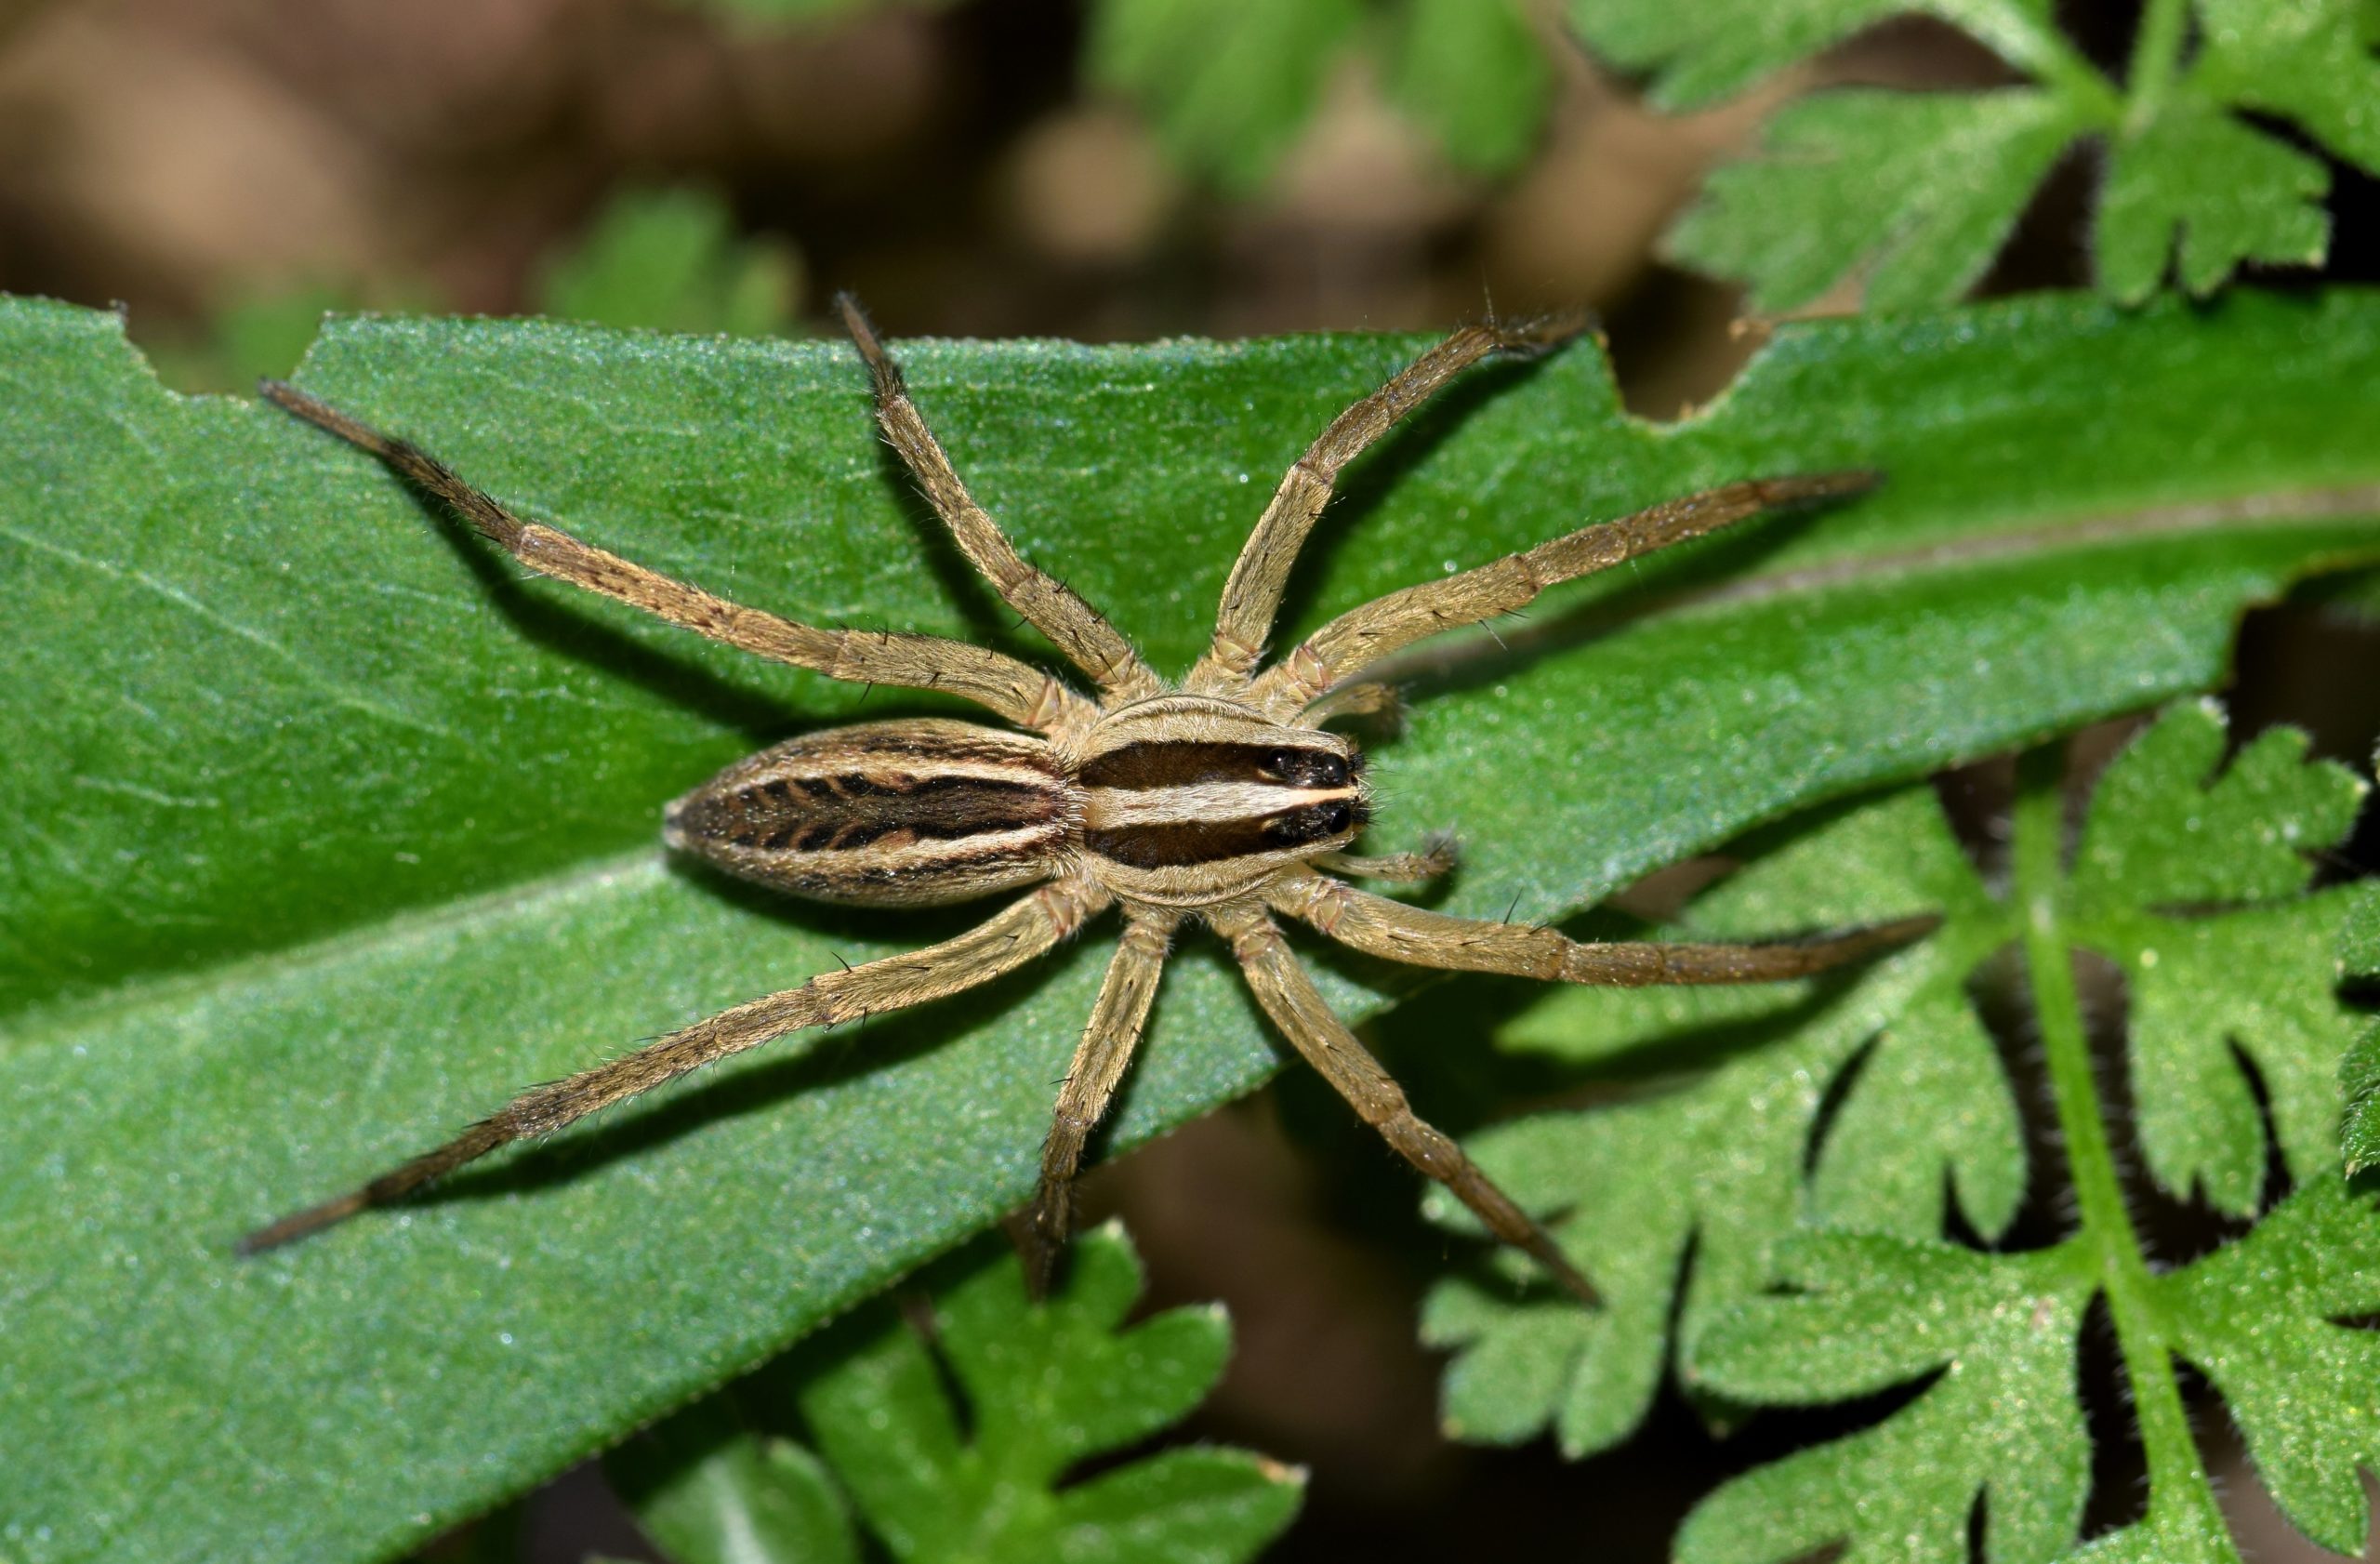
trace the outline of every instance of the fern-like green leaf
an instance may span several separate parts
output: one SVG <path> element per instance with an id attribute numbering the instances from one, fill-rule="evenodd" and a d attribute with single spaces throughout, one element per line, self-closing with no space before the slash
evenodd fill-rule
<path id="1" fill-rule="evenodd" d="M 2200 1193 L 2218 1210 L 2243 1216 L 2256 1209 L 2268 1155 L 2262 1116 L 2242 1056 L 2259 1074 L 2282 1155 L 2294 1177 L 2306 1181 L 2336 1158 L 2337 1072 L 2358 1019 L 2330 993 L 2337 974 L 2334 947 L 2352 891 L 2299 897 L 2313 872 L 2308 854 L 2345 837 L 2366 789 L 2341 766 L 2305 764 L 2306 738 L 2292 730 L 2271 730 L 2248 747 L 2212 782 L 2227 736 L 2219 710 L 2204 703 L 2175 708 L 2109 767 L 2069 881 L 2071 913 L 2095 946 L 2122 966 L 2130 987 L 2135 1126 L 2151 1172 L 2175 1194 Z"/>
<path id="2" fill-rule="evenodd" d="M 1853 88 L 1825 94 L 1778 114 L 1754 159 L 1721 170 L 1669 240 L 1676 257 L 1704 270 L 1746 281 L 1757 308 L 1789 311 L 1855 277 L 1871 307 L 1910 307 L 1956 298 L 1982 274 L 2052 164 L 2078 140 L 2096 139 L 2107 163 L 2095 225 L 2100 287 L 2126 302 L 2146 298 L 2172 271 L 2191 294 L 2210 293 L 2244 262 L 2318 265 L 2327 252 L 2326 167 L 2241 113 L 2286 119 L 2342 159 L 2380 169 L 2380 74 L 2368 8 L 2358 0 L 2165 0 L 2147 7 L 2125 80 L 2108 78 L 2058 32 L 2042 0 L 1734 0 L 1687 7 L 1663 0 L 1572 0 L 1570 20 L 1589 44 L 1623 67 L 1650 73 L 1655 100 L 1684 109 L 1731 94 L 1896 12 L 1927 12 L 1963 29 L 2032 80 L 2025 88 L 1915 95 Z"/>
<path id="3" fill-rule="evenodd" d="M 2347 1173 L 2357 1176 L 2380 1164 L 2380 1018 L 2369 1019 L 2341 1063 L 2341 1089 L 2346 1106 L 2342 1124 L 2342 1150 Z M 2380 886 L 2367 882 L 2360 887 L 2340 940 L 2339 964 L 2342 974 L 2351 980 L 2380 979 Z"/>
<path id="4" fill-rule="evenodd" d="M 2370 1519 L 2358 1467 L 2380 1467 L 2380 1334 L 2340 1322 L 2380 1309 L 2380 1209 L 2370 1195 L 2351 1195 L 2335 1178 L 2314 1178 L 2272 1212 L 2248 1238 L 2155 1280 L 2155 1294 L 2176 1352 L 2205 1373 L 2225 1399 L 2243 1434 L 2261 1479 L 2281 1511 L 2307 1536 L 2335 1553 L 2355 1554 L 2365 1543 Z"/>
<path id="5" fill-rule="evenodd" d="M 1672 1319 L 1687 1348 L 1717 1313 L 1756 1292 L 1774 1274 L 1773 1246 L 1804 1212 L 1803 1167 L 1829 1081 L 1866 1050 L 1865 1081 L 1887 1097 L 1911 1072 L 1957 1080 L 1961 1113 L 1926 1125 L 1903 1104 L 1888 1109 L 1913 1132 L 1847 1153 L 1831 1175 L 1844 1211 L 1886 1231 L 1938 1229 L 1945 1182 L 1956 1183 L 1969 1220 L 1989 1233 L 2004 1228 L 2023 1186 L 2023 1155 L 2016 1117 L 1995 1057 L 1941 1020 L 1964 969 L 1959 953 L 2005 938 L 1926 791 L 1917 789 L 1849 812 L 1775 850 L 1696 905 L 1683 932 L 1688 937 L 1741 937 L 1865 921 L 1937 907 L 1962 909 L 1946 935 L 1884 961 L 1851 981 L 1740 989 L 1565 990 L 1539 1002 L 1501 1036 L 1505 1044 L 1583 1064 L 1631 1047 L 1722 1062 L 1690 1084 L 1611 1111 L 1526 1119 L 1479 1137 L 1473 1154 L 1526 1205 L 1582 1213 L 1567 1235 L 1610 1305 L 1592 1315 L 1551 1295 L 1515 1294 L 1508 1261 L 1440 1287 L 1425 1309 L 1424 1336 L 1459 1352 L 1447 1378 L 1447 1424 L 1461 1438 L 1516 1441 L 1550 1425 L 1572 1455 L 1609 1447 L 1633 1431 L 1660 1380 Z M 1433 1197 L 1433 1217 L 1460 1224 L 1453 1202 Z M 1845 1110 L 1871 1117 L 1865 1092 L 1856 1092 Z M 1848 1189 L 1856 1174 L 1871 1172 L 1876 1181 Z"/>
<path id="6" fill-rule="evenodd" d="M 1077 1245 L 1066 1289 L 1045 1308 L 1027 1306 L 1020 1263 L 1005 1255 L 955 1287 L 935 1307 L 933 1347 L 888 1310 L 879 1315 L 872 1333 L 844 1363 L 807 1384 L 800 1398 L 804 1417 L 871 1527 L 900 1559 L 1074 1560 L 1248 1558 L 1290 1518 L 1302 1477 L 1245 1452 L 1201 1447 L 1175 1449 L 1057 1491 L 1056 1480 L 1077 1463 L 1145 1438 L 1188 1413 L 1220 1376 L 1229 1346 L 1228 1324 L 1218 1307 L 1175 1309 L 1118 1332 L 1143 1284 L 1139 1264 L 1118 1232 L 1109 1229 Z M 932 1359 L 936 1348 L 970 1403 L 972 1428 L 965 1434 Z"/>
<path id="7" fill-rule="evenodd" d="M 2092 1451 L 2076 1394 L 2073 1340 L 2091 1292 L 2090 1278 L 2062 1249 L 2003 1259 L 1948 1244 L 1846 1234 L 1814 1234 L 1793 1241 L 1780 1256 L 1779 1279 L 1800 1293 L 1755 1300 L 1705 1334 L 1696 1367 L 1713 1385 L 1742 1400 L 1833 1400 L 1866 1395 L 1932 1374 L 1926 1388 L 1897 1414 L 1860 1433 L 1789 1456 L 1728 1485 L 1694 1511 L 1674 1549 L 1680 1564 L 1766 1564 L 1854 1537 L 1846 1561 L 1964 1559 L 1976 1501 L 1987 1497 L 1986 1557 L 1995 1560 L 2051 1557 L 2075 1535 L 2087 1492 Z"/>
<path id="8" fill-rule="evenodd" d="M 1648 75 L 1651 99 L 1664 108 L 1691 109 L 1715 102 L 1897 12 L 1923 8 L 1910 0 L 1711 0 L 1699 5 L 1660 5 L 1643 0 L 1571 0 L 1568 20 L 1583 39 L 1620 68 Z M 1948 0 L 1978 33 L 1997 29 L 2009 38 L 2030 36 L 2042 31 L 2043 7 L 2019 0 Z"/>
<path id="9" fill-rule="evenodd" d="M 2330 183 L 2324 165 L 2229 115 L 2220 104 L 2190 99 L 2177 104 L 2119 139 L 2100 197 L 2096 228 L 2100 285 L 2122 299 L 2144 298 L 2161 284 L 2170 264 L 2191 294 L 2209 293 L 2243 262 L 2309 266 L 2319 264 L 2326 252 L 2329 223 L 2319 205 Z"/>
<path id="10" fill-rule="evenodd" d="M 795 1352 L 785 1369 L 815 1450 L 743 1430 L 717 1397 L 681 1413 L 612 1456 L 606 1464 L 648 1531 L 680 1564 L 819 1564 L 861 1557 L 860 1524 L 900 1563 L 966 1559 L 981 1564 L 1231 1564 L 1251 1557 L 1296 1512 L 1303 1474 L 1238 1450 L 1181 1446 L 1061 1485 L 1076 1466 L 1148 1438 L 1181 1419 L 1212 1388 L 1229 1350 L 1229 1326 L 1221 1307 L 1180 1307 L 1120 1330 L 1144 1284 L 1140 1265 L 1119 1227 L 1087 1234 L 1075 1248 L 1065 1283 L 1047 1304 L 1028 1303 L 1018 1259 L 995 1244 L 981 1246 L 923 1314 L 879 1305 Z"/>
<path id="11" fill-rule="evenodd" d="M 1903 791 L 1754 849 L 1751 867 L 1694 904 L 1678 932 L 1732 936 L 1879 919 L 1924 904 L 1944 913 L 1937 934 L 1851 978 L 1761 993 L 1565 994 L 1541 1001 L 1499 1034 L 1503 1044 L 1593 1067 L 1699 1072 L 1620 1107 L 1526 1119 L 1476 1137 L 1475 1155 L 1539 1211 L 1568 1214 L 1561 1240 L 1610 1298 L 1596 1314 L 1514 1291 L 1510 1267 L 1440 1287 L 1426 1317 L 1433 1339 L 1459 1349 L 1446 1385 L 1448 1423 L 1470 1438 L 1520 1438 L 1550 1424 L 1572 1452 L 1610 1442 L 1634 1423 L 1659 1372 L 1673 1288 L 1691 1254 L 1674 1344 L 1685 1385 L 1716 1405 L 1828 1402 L 1912 1385 L 1915 1398 L 1871 1427 L 1731 1481 L 1690 1518 L 1677 1553 L 1705 1564 L 1772 1564 L 1837 1542 L 1850 1561 L 1963 1557 L 1971 1513 L 1983 1501 L 1989 1557 L 2008 1564 L 2063 1557 L 2075 1542 L 2090 1461 L 2075 1389 L 2075 1332 L 2094 1294 L 2107 1294 L 2149 1447 L 2153 1504 L 2146 1519 L 2095 1548 L 2127 1557 L 2230 1557 L 2170 1371 L 2177 1356 L 2203 1369 L 2232 1405 L 2281 1506 L 2310 1537 L 2340 1548 L 2365 1535 L 2359 1465 L 2371 1464 L 2380 1412 L 2380 1340 L 2336 1323 L 2380 1306 L 2380 1215 L 2336 1177 L 2337 1078 L 2359 1018 L 2334 990 L 2339 973 L 2380 965 L 2380 898 L 2368 884 L 2308 893 L 2313 856 L 2346 836 L 2365 789 L 2344 767 L 2307 761 L 2302 735 L 2268 732 L 2225 763 L 2220 711 L 2201 702 L 2169 710 L 2107 769 L 2069 872 L 2062 872 L 2056 780 L 2030 782 L 2018 820 L 2016 883 L 1996 895 L 1953 845 L 1926 790 Z M 2130 981 L 2133 1082 L 2149 1168 L 2168 1188 L 2249 1215 L 2260 1198 L 2268 1138 L 2248 1070 L 2262 1083 L 2280 1151 L 2300 1189 L 2242 1244 L 2163 1277 L 2153 1277 L 2124 1208 L 2069 964 L 2085 947 L 2119 961 Z M 1944 1241 L 1947 1185 L 1986 1238 L 2003 1230 L 2022 1191 L 2023 1156 L 2006 1081 L 1964 994 L 1985 961 L 2011 941 L 2023 946 L 2081 1223 L 2072 1238 L 2030 1255 L 1988 1255 Z"/>
<path id="12" fill-rule="evenodd" d="M 695 1402 L 604 1456 L 604 1469 L 649 1537 L 677 1564 L 859 1564 L 860 1542 L 848 1503 L 819 1456 L 791 1439 L 753 1432 L 736 1415 L 727 1392 Z"/>
<path id="13" fill-rule="evenodd" d="M 1710 176 L 1705 200 L 1690 209 L 1669 237 L 1672 249 L 1707 271 L 1752 279 L 1754 306 L 1778 311 L 1808 300 L 1827 289 L 1860 257 L 1867 257 L 1866 299 L 1874 308 L 1914 306 L 1961 294 L 1983 273 L 2004 242 L 2030 192 L 2081 126 L 2070 104 L 2044 89 L 2014 88 L 1985 93 L 1922 95 L 1851 88 L 1788 106 L 1767 126 L 1767 158 L 1725 166 Z"/>

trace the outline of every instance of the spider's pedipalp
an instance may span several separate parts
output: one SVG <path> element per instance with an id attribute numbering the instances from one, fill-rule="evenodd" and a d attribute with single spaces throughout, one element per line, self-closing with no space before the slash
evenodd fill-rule
<path id="1" fill-rule="evenodd" d="M 832 1025 L 948 996 L 998 977 L 1053 948 L 1112 900 L 1104 890 L 1083 881 L 1059 881 L 1028 895 L 972 931 L 920 950 L 822 974 L 796 988 L 746 1002 L 662 1038 L 621 1058 L 525 1093 L 457 1137 L 345 1195 L 272 1223 L 240 1240 L 239 1252 L 252 1254 L 301 1238 L 374 1206 L 390 1203 L 513 1140 L 552 1133 L 588 1114 L 707 1065 L 800 1029 Z"/>
<path id="2" fill-rule="evenodd" d="M 1226 695 L 1243 689 L 1269 637 L 1291 569 L 1342 468 L 1401 419 L 1472 365 L 1491 355 L 1534 355 L 1558 347 L 1585 328 L 1590 318 L 1580 311 L 1520 321 L 1477 323 L 1460 328 L 1337 417 L 1288 471 L 1239 554 L 1225 585 L 1210 647 L 1183 682 L 1185 690 Z"/>
<path id="3" fill-rule="evenodd" d="M 1439 879 L 1456 868 L 1460 860 L 1459 843 L 1453 836 L 1442 833 L 1428 838 L 1421 852 L 1374 856 L 1341 852 L 1321 855 L 1308 861 L 1315 867 L 1330 872 L 1393 882 L 1419 883 Z"/>
<path id="4" fill-rule="evenodd" d="M 1380 682 L 1359 682 L 1342 684 L 1307 706 L 1296 718 L 1304 725 L 1319 727 L 1346 717 L 1384 717 L 1382 726 L 1392 732 L 1401 730 L 1405 715 L 1405 702 L 1395 685 Z"/>

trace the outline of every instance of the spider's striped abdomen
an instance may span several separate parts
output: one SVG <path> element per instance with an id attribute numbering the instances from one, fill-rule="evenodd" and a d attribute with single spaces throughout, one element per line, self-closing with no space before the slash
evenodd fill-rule
<path id="1" fill-rule="evenodd" d="M 1034 881 L 1050 875 L 1078 828 L 1078 799 L 1050 745 L 1037 737 L 951 720 L 921 719 L 840 727 L 788 741 L 737 763 L 668 806 L 665 835 L 670 845 L 700 855 L 737 875 L 815 899 L 899 905 L 946 903 Z"/>

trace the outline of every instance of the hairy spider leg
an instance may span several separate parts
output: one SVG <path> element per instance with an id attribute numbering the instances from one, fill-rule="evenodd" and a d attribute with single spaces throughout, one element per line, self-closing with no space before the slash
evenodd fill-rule
<path id="1" fill-rule="evenodd" d="M 1009 603 L 1109 695 L 1129 699 L 1157 694 L 1162 683 L 1109 621 L 1072 590 L 1024 560 L 990 516 L 976 504 L 912 401 L 897 364 L 880 344 L 854 297 L 843 292 L 835 300 L 845 325 L 872 377 L 879 424 L 965 555 Z"/>
<path id="2" fill-rule="evenodd" d="M 1452 835 L 1439 834 L 1429 838 L 1422 852 L 1379 855 L 1337 852 L 1320 855 L 1309 861 L 1317 867 L 1339 873 L 1393 882 L 1419 883 L 1435 880 L 1452 871 L 1459 860 L 1459 846 Z"/>
<path id="3" fill-rule="evenodd" d="M 1026 1282 L 1034 1296 L 1045 1296 L 1055 1277 L 1059 1259 L 1073 1232 L 1073 1191 L 1085 1143 L 1103 1118 L 1143 1036 L 1179 914 L 1156 910 L 1130 914 L 1059 1095 L 1042 1155 L 1038 1185 L 1023 1226 Z"/>
<path id="4" fill-rule="evenodd" d="M 1267 894 L 1268 906 L 1353 948 L 1398 962 L 1439 969 L 1486 972 L 1567 983 L 1619 987 L 1730 985 L 1778 981 L 1805 976 L 1911 943 L 1938 928 L 1941 919 L 1928 913 L 1852 930 L 1750 944 L 1576 941 L 1549 927 L 1450 916 L 1367 893 L 1325 875 L 1307 873 L 1287 878 Z"/>
<path id="5" fill-rule="evenodd" d="M 1013 723 L 1044 731 L 1088 720 L 1089 703 L 1046 672 L 997 652 L 956 640 L 927 635 L 821 629 L 730 602 L 585 543 L 557 527 L 522 520 L 416 446 L 388 436 L 284 382 L 264 380 L 261 393 L 281 407 L 378 457 L 407 482 L 443 504 L 531 570 L 593 591 L 741 650 L 856 683 L 942 690 L 972 700 Z"/>
<path id="6" fill-rule="evenodd" d="M 798 987 L 744 1003 L 675 1032 L 616 1060 L 531 1090 L 455 1138 L 339 1197 L 279 1220 L 245 1237 L 240 1252 L 253 1253 L 308 1235 L 374 1206 L 389 1203 L 515 1140 L 549 1134 L 588 1115 L 691 1071 L 792 1032 L 896 1011 L 980 986 L 1048 952 L 1112 901 L 1106 891 L 1082 881 L 1061 881 L 1040 887 L 967 933 L 922 949 L 820 974 Z"/>
<path id="7" fill-rule="evenodd" d="M 1660 504 L 1620 520 L 1594 524 L 1473 569 L 1384 595 L 1332 619 L 1255 680 L 1247 697 L 1267 714 L 1285 721 L 1397 650 L 1445 630 L 1482 622 L 1523 608 L 1549 587 L 1714 532 L 1778 506 L 1858 494 L 1878 482 L 1871 471 L 1842 472 L 1738 482 Z"/>
<path id="8" fill-rule="evenodd" d="M 1279 603 L 1299 552 L 1346 465 L 1401 419 L 1471 366 L 1492 354 L 1524 355 L 1545 352 L 1576 336 L 1589 322 L 1582 311 L 1512 323 L 1485 322 L 1461 327 L 1370 393 L 1340 413 L 1288 471 L 1236 560 L 1224 587 L 1210 648 L 1194 668 L 1183 686 L 1194 693 L 1233 693 L 1244 687 L 1272 631 Z"/>
<path id="9" fill-rule="evenodd" d="M 1260 1004 L 1295 1048 L 1384 1140 L 1420 1172 L 1446 1186 L 1500 1239 L 1532 1256 L 1584 1304 L 1594 1307 L 1600 1300 L 1594 1289 L 1545 1230 L 1469 1159 L 1454 1141 L 1415 1115 L 1399 1085 L 1328 1006 L 1270 919 L 1260 908 L 1237 908 L 1213 915 L 1214 927 L 1227 938 Z"/>

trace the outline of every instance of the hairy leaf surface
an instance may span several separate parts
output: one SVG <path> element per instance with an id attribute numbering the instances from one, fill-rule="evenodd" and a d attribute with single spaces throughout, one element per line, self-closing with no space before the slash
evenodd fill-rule
<path id="1" fill-rule="evenodd" d="M 852 913 L 754 896 L 660 856 L 658 806 L 753 747 L 853 716 L 954 709 L 756 663 L 522 574 L 433 516 L 370 460 L 262 405 L 162 391 L 105 314 L 25 300 L 0 306 L 0 609 L 14 629 L 0 767 L 0 1108 L 15 1155 L 0 1189 L 0 1549 L 24 1560 L 379 1556 L 490 1505 L 763 1358 L 1021 1200 L 1111 928 L 963 1003 L 783 1044 L 460 1177 L 433 1198 L 252 1263 L 229 1254 L 244 1229 L 422 1148 L 511 1094 L 744 998 L 953 932 L 976 912 Z M 1409 667 L 1409 731 L 1380 749 L 1382 847 L 1457 828 L 1469 852 L 1450 908 L 1547 918 L 1781 813 L 2215 682 L 2237 613 L 2308 571 L 2380 553 L 2380 407 L 2335 394 L 2380 351 L 2380 301 L 2347 296 L 2124 317 L 2077 300 L 1786 331 L 1716 407 L 1672 430 L 1625 418 L 1593 348 L 1482 375 L 1354 471 L 1290 593 L 1294 632 L 1379 592 L 1698 486 L 1754 472 L 1881 469 L 1875 495 L 1632 568 Z M 1041 655 L 937 535 L 872 429 L 863 376 L 840 345 L 674 338 L 534 323 L 359 320 L 335 325 L 298 376 L 313 391 L 414 437 L 521 510 L 747 602 L 825 621 L 959 633 Z M 1171 670 L 1196 654 L 1230 561 L 1276 477 L 1326 419 L 1418 347 L 1412 339 L 1327 338 L 1225 345 L 907 344 L 915 391 L 983 500 Z M 1278 1056 L 1208 941 L 1187 938 L 1108 1149 L 1115 1152 L 1254 1086 Z M 1950 1146 L 1981 1216 L 2007 1199 L 1986 1121 Z M 1330 982 L 1351 1014 L 1382 1004 L 1406 980 L 1368 969 Z"/>
<path id="2" fill-rule="evenodd" d="M 1425 1337 L 1460 1350 L 1446 1378 L 1447 1425 L 1462 1438 L 1513 1441 L 1551 1426 L 1567 1454 L 1584 1454 L 1620 1442 L 1642 1421 L 1669 1360 L 1673 1327 L 1684 1359 L 1713 1319 L 1771 1281 L 1775 1249 L 1811 1203 L 1803 1173 L 1829 1083 L 1855 1059 L 1865 1059 L 1821 1153 L 1831 1215 L 1887 1232 L 1924 1237 L 1940 1231 L 1945 1190 L 1955 1186 L 1969 1220 L 1989 1234 L 2006 1226 L 2024 1185 L 2023 1146 L 1999 1059 L 1963 1009 L 1962 985 L 1974 961 L 2006 938 L 2005 918 L 1983 893 L 1922 788 L 1862 806 L 1803 832 L 1699 899 L 1673 938 L 1757 938 L 1939 909 L 1950 920 L 1940 935 L 1845 977 L 1736 989 L 1563 990 L 1533 1004 L 1499 1034 L 1504 1046 L 1585 1065 L 1643 1052 L 1687 1077 L 1611 1109 L 1524 1118 L 1477 1137 L 1474 1155 L 1526 1205 L 1576 1212 L 1565 1233 L 1610 1306 L 1592 1315 L 1550 1293 L 1514 1294 L 1514 1264 L 1499 1258 L 1488 1274 L 1442 1284 L 1424 1313 Z M 1912 1113 L 1911 1090 L 1926 1105 L 1954 1112 Z"/>
<path id="3" fill-rule="evenodd" d="M 2072 1539 L 2082 1513 L 2092 1462 L 2087 1432 L 2076 1392 L 2072 1341 L 2090 1294 L 2089 1279 L 2058 1251 L 2007 1260 L 1937 1242 L 1827 1233 L 1794 1239 L 1781 1257 L 1778 1279 L 1802 1293 L 1752 1301 L 1709 1333 L 1707 1359 L 1713 1382 L 1745 1400 L 1836 1400 L 1886 1390 L 1924 1375 L 1932 1379 L 1896 1416 L 1853 1436 L 1800 1451 L 1736 1480 L 1694 1511 L 1675 1544 L 1682 1564 L 1767 1564 L 1852 1537 L 1846 1559 L 1953 1559 L 1966 1556 L 1971 1517 L 1979 1497 L 1988 1504 L 1984 1557 L 1995 1560 L 2051 1558 Z"/>
<path id="4" fill-rule="evenodd" d="M 2368 1020 L 2341 1064 L 2341 1084 L 2346 1106 L 2342 1124 L 2342 1147 L 2347 1173 L 2360 1176 L 2380 1162 L 2380 1016 Z M 2339 964 L 2343 975 L 2367 997 L 2380 974 L 2380 888 L 2366 884 L 2360 890 L 2340 939 Z"/>

